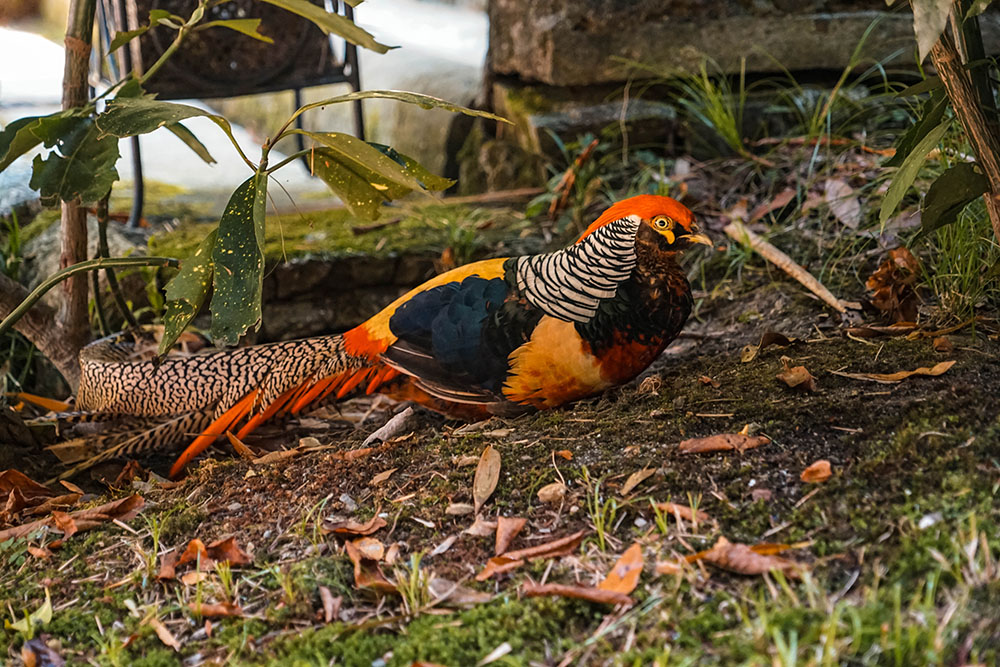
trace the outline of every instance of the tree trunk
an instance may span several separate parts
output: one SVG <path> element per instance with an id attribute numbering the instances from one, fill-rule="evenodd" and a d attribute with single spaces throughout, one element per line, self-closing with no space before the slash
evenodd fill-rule
<path id="1" fill-rule="evenodd" d="M 41 303 L 36 303 L 13 327 L 25 336 L 46 358 L 50 360 L 75 392 L 79 384 L 80 370 L 77 357 L 80 347 L 65 336 L 62 328 L 56 324 L 56 313 L 52 308 Z M 0 319 L 4 318 L 19 305 L 28 295 L 28 289 L 0 272 Z"/>
<path id="2" fill-rule="evenodd" d="M 983 111 L 974 85 L 968 71 L 963 65 L 952 38 L 946 31 L 931 50 L 931 58 L 956 113 L 965 131 L 977 158 L 977 162 L 989 183 L 990 191 L 983 195 L 995 237 L 1000 243 L 1000 141 Z"/>
<path id="3" fill-rule="evenodd" d="M 87 104 L 89 97 L 88 74 L 96 0 L 71 0 L 65 40 L 65 59 L 62 104 L 63 110 Z M 63 299 L 57 317 L 57 324 L 70 347 L 80 348 L 89 340 L 90 334 L 88 311 L 88 283 L 86 274 L 69 278 L 60 288 Z M 64 268 L 86 259 L 87 241 L 86 211 L 79 200 L 62 204 L 60 266 Z"/>

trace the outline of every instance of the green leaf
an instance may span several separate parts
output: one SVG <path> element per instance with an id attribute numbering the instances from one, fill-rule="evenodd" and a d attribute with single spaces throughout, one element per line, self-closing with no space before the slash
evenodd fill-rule
<path id="1" fill-rule="evenodd" d="M 950 125 L 950 121 L 944 121 L 926 135 L 913 149 L 906 157 L 894 176 L 882 203 L 880 210 L 880 225 L 884 225 L 897 208 L 906 192 L 914 181 L 927 155 L 938 143 Z"/>
<path id="2" fill-rule="evenodd" d="M 118 139 L 108 136 L 102 136 L 90 118 L 70 117 L 64 119 L 57 125 L 44 125 L 36 130 L 47 146 L 56 147 L 45 157 L 36 155 L 32 164 L 33 171 L 29 186 L 39 191 L 44 202 L 50 205 L 58 200 L 71 201 L 78 198 L 84 202 L 96 201 L 106 194 L 118 177 L 115 165 L 119 157 Z"/>
<path id="3" fill-rule="evenodd" d="M 182 141 L 204 161 L 208 164 L 214 164 L 216 161 L 202 142 L 186 127 L 180 123 L 174 123 L 165 127 Z"/>
<path id="4" fill-rule="evenodd" d="M 248 18 L 242 19 L 215 20 L 200 25 L 197 29 L 201 30 L 213 27 L 222 27 L 230 29 L 266 43 L 273 44 L 275 40 L 265 35 L 261 34 L 258 30 L 261 20 L 260 18 Z"/>
<path id="5" fill-rule="evenodd" d="M 892 167 L 899 167 L 918 143 L 931 131 L 940 125 L 948 104 L 948 99 L 943 90 L 936 90 L 923 105 L 920 119 L 903 134 L 896 143 L 896 151 L 895 155 L 883 163 L 883 166 Z"/>
<path id="6" fill-rule="evenodd" d="M 914 29 L 918 46 L 919 61 L 923 61 L 944 30 L 952 7 L 952 0 L 911 0 L 914 19 Z"/>
<path id="7" fill-rule="evenodd" d="M 434 191 L 443 191 L 455 184 L 454 180 L 439 176 L 431 172 L 413 158 L 398 152 L 392 147 L 372 142 L 368 143 L 404 167 L 408 173 L 418 180 L 424 189 Z"/>
<path id="8" fill-rule="evenodd" d="M 365 169 L 352 161 L 344 161 L 341 154 L 325 147 L 311 151 L 307 159 L 312 173 L 323 180 L 328 186 L 344 203 L 354 216 L 369 220 L 378 219 L 380 206 L 384 203 L 406 195 L 411 189 L 389 180 L 383 179 L 376 173 Z"/>
<path id="9" fill-rule="evenodd" d="M 211 333 L 215 340 L 234 345 L 249 328 L 258 326 L 261 318 L 261 303 L 264 262 L 263 244 L 267 175 L 257 172 L 233 193 L 220 222 L 217 241 L 212 252 L 214 267 L 214 292 L 211 305 L 212 317 Z"/>
<path id="10" fill-rule="evenodd" d="M 168 11 L 163 9 L 152 9 L 149 14 L 150 24 L 160 24 L 167 20 L 176 23 L 184 23 L 185 21 L 182 16 L 175 15 Z"/>
<path id="11" fill-rule="evenodd" d="M 97 116 L 96 123 L 101 132 L 121 138 L 151 132 L 161 127 L 167 126 L 192 117 L 212 117 L 212 113 L 192 106 L 156 100 L 152 96 L 122 98 L 118 97 L 109 102 L 104 112 Z"/>
<path id="12" fill-rule="evenodd" d="M 336 132 L 324 133 L 296 130 L 292 132 L 305 135 L 330 149 L 330 154 L 338 156 L 338 161 L 359 173 L 372 172 L 380 176 L 379 182 L 391 181 L 411 190 L 422 189 L 421 183 L 405 169 L 403 165 L 368 143 L 351 135 Z"/>
<path id="13" fill-rule="evenodd" d="M 31 150 L 42 141 L 42 136 L 47 134 L 47 128 L 60 125 L 69 114 L 68 112 L 59 112 L 46 116 L 33 116 L 16 119 L 6 125 L 0 135 L 0 171 L 4 170 L 16 159 Z"/>
<path id="14" fill-rule="evenodd" d="M 989 6 L 993 0 L 973 0 L 973 1 L 966 14 L 965 19 L 968 19 L 982 14 Z"/>
<path id="15" fill-rule="evenodd" d="M 269 3 L 308 19 L 327 34 L 335 34 L 354 44 L 379 53 L 385 53 L 392 48 L 376 41 L 372 35 L 342 15 L 328 12 L 320 6 L 313 4 L 307 0 L 263 0 Z"/>
<path id="16" fill-rule="evenodd" d="M 374 98 L 381 99 L 389 99 L 417 105 L 425 109 L 438 108 L 471 116 L 485 118 L 504 123 L 513 124 L 510 120 L 489 112 L 468 108 L 433 96 L 410 92 L 389 90 L 365 90 L 351 93 L 308 104 L 302 107 L 302 111 L 338 103 Z"/>
<path id="17" fill-rule="evenodd" d="M 922 81 L 907 87 L 895 95 L 901 98 L 909 97 L 931 92 L 943 86 L 943 82 L 937 77 L 928 77 Z"/>
<path id="18" fill-rule="evenodd" d="M 117 32 L 114 38 L 108 47 L 108 54 L 112 53 L 133 39 L 146 33 L 150 28 L 150 26 L 143 26 L 134 30 L 122 32 Z"/>
<path id="19" fill-rule="evenodd" d="M 959 163 L 948 169 L 938 177 L 930 187 L 924 199 L 921 215 L 921 229 L 919 234 L 923 235 L 955 221 L 962 210 L 970 203 L 989 191 L 989 183 L 976 164 L 970 163 Z"/>
<path id="20" fill-rule="evenodd" d="M 29 615 L 26 612 L 25 617 L 15 622 L 12 622 L 6 619 L 4 624 L 6 629 L 12 629 L 31 637 L 33 636 L 35 626 L 44 626 L 51 622 L 53 611 L 49 589 L 45 588 L 46 599 L 38 609 Z"/>
<path id="21" fill-rule="evenodd" d="M 218 229 L 213 229 L 204 239 L 192 256 L 182 261 L 180 271 L 167 283 L 165 291 L 167 300 L 163 317 L 164 333 L 157 353 L 162 356 L 168 352 L 181 334 L 199 312 L 206 298 L 213 281 L 214 264 L 212 258 L 213 249 L 216 243 Z"/>

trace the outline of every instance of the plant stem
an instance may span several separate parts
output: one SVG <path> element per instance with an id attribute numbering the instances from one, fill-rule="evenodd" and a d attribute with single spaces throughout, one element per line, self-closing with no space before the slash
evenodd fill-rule
<path id="1" fill-rule="evenodd" d="M 101 258 L 84 261 L 62 269 L 40 284 L 0 323 L 0 336 L 10 329 L 45 293 L 64 280 L 78 274 L 97 269 L 133 267 L 138 266 L 168 266 L 175 267 L 179 266 L 179 259 L 164 257 L 126 257 L 109 259 Z"/>
<path id="2" fill-rule="evenodd" d="M 109 288 L 118 310 L 129 328 L 137 328 L 138 324 L 123 296 L 114 268 L 106 268 L 105 273 Z M 107 237 L 108 213 L 108 206 L 110 193 L 98 202 L 97 209 L 98 233 L 98 258 L 109 258 L 109 249 Z"/>
<path id="3" fill-rule="evenodd" d="M 930 51 L 931 59 L 940 77 L 957 116 L 977 157 L 977 162 L 987 179 L 991 190 L 983 195 L 995 237 L 1000 242 L 1000 140 L 991 128 L 979 102 L 979 98 L 968 71 L 963 64 L 950 35 L 946 31 Z"/>
<path id="4" fill-rule="evenodd" d="M 299 151 L 287 157 L 272 167 L 266 169 L 265 173 L 269 175 L 284 166 L 312 153 L 314 149 L 310 148 Z"/>

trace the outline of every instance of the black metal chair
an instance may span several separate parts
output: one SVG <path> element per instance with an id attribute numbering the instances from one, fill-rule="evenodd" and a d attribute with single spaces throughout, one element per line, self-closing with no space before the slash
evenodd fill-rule
<path id="1" fill-rule="evenodd" d="M 293 89 L 296 108 L 302 105 L 301 92 L 304 87 L 347 82 L 355 92 L 361 90 L 357 46 L 335 37 L 326 35 L 308 20 L 267 3 L 254 0 L 232 0 L 208 9 L 207 20 L 261 17 L 260 31 L 275 40 L 269 44 L 228 29 L 217 27 L 192 33 L 145 87 L 163 100 L 196 98 L 210 99 Z M 93 51 L 92 78 L 95 82 L 117 81 L 123 72 L 142 72 L 156 61 L 173 40 L 174 31 L 158 25 L 109 56 L 106 49 L 116 33 L 136 29 L 148 22 L 150 9 L 163 9 L 187 17 L 197 4 L 197 0 L 99 0 L 97 5 L 98 45 Z M 132 137 L 132 152 L 135 186 L 130 225 L 137 225 L 141 217 L 144 195 L 139 137 Z M 353 7 L 341 0 L 311 0 L 314 4 L 353 20 Z M 358 99 L 353 106 L 356 135 L 364 139 L 363 107 Z M 299 149 L 304 148 L 304 137 L 297 135 Z M 302 115 L 296 124 L 302 128 Z"/>

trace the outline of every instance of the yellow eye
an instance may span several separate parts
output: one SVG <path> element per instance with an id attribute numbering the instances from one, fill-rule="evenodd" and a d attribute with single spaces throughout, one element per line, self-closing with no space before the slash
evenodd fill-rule
<path id="1" fill-rule="evenodd" d="M 666 216 L 657 216 L 652 221 L 654 226 L 658 229 L 664 230 L 669 229 L 673 227 L 674 221 L 670 218 Z"/>

